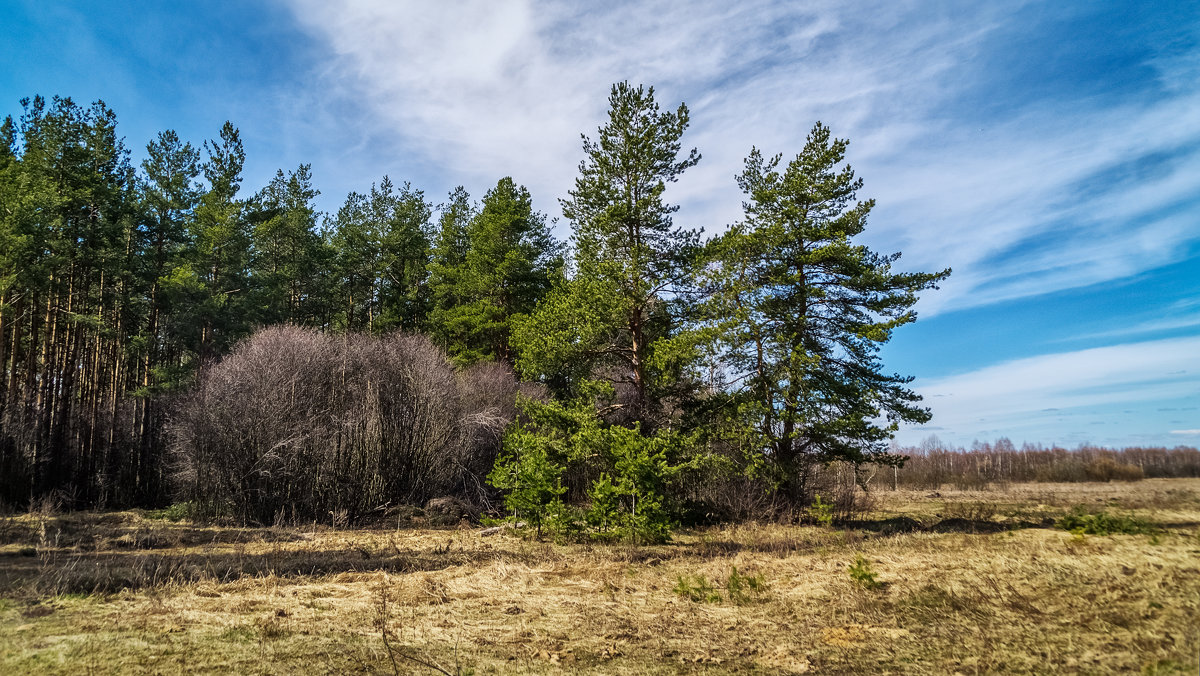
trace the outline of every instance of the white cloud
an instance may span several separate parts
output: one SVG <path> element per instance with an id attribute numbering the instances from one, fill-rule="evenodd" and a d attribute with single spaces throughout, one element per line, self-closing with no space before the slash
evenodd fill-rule
<path id="1" fill-rule="evenodd" d="M 1196 436 L 1200 436 L 1200 429 L 1187 429 L 1185 430 L 1172 430 L 1170 434 L 1179 435 Z"/>
<path id="2" fill-rule="evenodd" d="M 1172 151 L 1200 143 L 1200 89 L 1180 73 L 1195 71 L 1192 59 L 1151 59 L 1169 95 L 1108 108 L 1083 103 L 1014 102 L 1010 116 L 979 127 L 945 110 L 963 90 L 984 86 L 987 73 L 971 67 L 985 38 L 1011 20 L 1016 7 L 980 4 L 954 12 L 931 11 L 917 2 L 841 3 L 704 2 L 590 3 L 475 0 L 442 4 L 362 1 L 348 4 L 289 0 L 299 21 L 337 56 L 317 85 L 365 106 L 366 144 L 394 148 L 477 192 L 507 173 L 529 186 L 540 208 L 557 215 L 555 199 L 567 194 L 581 156 L 579 132 L 592 133 L 603 118 L 609 84 L 624 79 L 656 85 L 662 105 L 688 100 L 694 125 L 685 142 L 699 147 L 705 159 L 667 194 L 683 205 L 678 222 L 717 231 L 740 215 L 741 196 L 732 180 L 751 144 L 770 152 L 797 153 L 813 121 L 821 119 L 852 142 L 850 159 L 879 203 L 868 237 L 880 249 L 905 251 L 905 265 L 922 270 L 954 266 L 954 276 L 921 304 L 924 315 L 1121 278 L 1175 260 L 1200 234 L 1195 228 L 1195 210 L 1162 210 L 1200 195 L 1200 153 L 1112 193 L 1081 197 L 1079 186 L 1094 176 L 1143 153 Z"/>
<path id="3" fill-rule="evenodd" d="M 1194 314 L 1178 315 L 1170 318 L 1149 320 L 1109 330 L 1074 336 L 1062 339 L 1058 341 L 1104 338 L 1169 331 L 1196 327 L 1200 327 L 1200 314 Z"/>
<path id="4" fill-rule="evenodd" d="M 953 376 L 914 383 L 935 416 L 931 424 L 954 431 L 961 443 L 1000 435 L 1046 441 L 1056 441 L 1048 435 L 1078 432 L 1081 425 L 1113 422 L 1094 412 L 1117 404 L 1131 412 L 1133 429 L 1120 430 L 1119 434 L 1127 435 L 1165 429 L 1148 418 L 1152 403 L 1168 401 L 1200 401 L 1200 336 L 1133 343 L 1018 359 Z M 912 442 L 929 431 L 921 427 L 906 429 L 901 439 Z"/>

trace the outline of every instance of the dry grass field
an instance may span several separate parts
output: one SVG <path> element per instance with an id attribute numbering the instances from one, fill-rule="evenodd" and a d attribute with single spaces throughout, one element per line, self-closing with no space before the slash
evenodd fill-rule
<path id="1" fill-rule="evenodd" d="M 12 515 L 0 518 L 0 673 L 578 673 L 911 673 L 924 674 L 1031 673 L 1197 673 L 1200 647 L 1200 480 L 1178 479 L 1105 484 L 1023 484 L 986 492 L 878 492 L 873 508 L 856 523 L 833 527 L 765 524 L 685 530 L 664 546 L 557 544 L 526 540 L 509 532 L 484 537 L 478 528 L 430 529 L 417 526 L 369 530 L 217 528 L 158 519 L 141 512 Z M 1152 533 L 1091 535 L 1050 526 L 1077 505 L 1154 524 Z"/>

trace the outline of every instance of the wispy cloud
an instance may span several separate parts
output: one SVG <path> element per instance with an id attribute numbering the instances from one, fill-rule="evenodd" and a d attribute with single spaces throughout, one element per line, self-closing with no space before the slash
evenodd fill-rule
<path id="1" fill-rule="evenodd" d="M 1106 338 L 1163 332 L 1200 327 L 1200 314 L 1193 314 L 1163 319 L 1149 320 L 1105 331 L 1096 332 L 1072 337 L 1068 340 Z"/>
<path id="2" fill-rule="evenodd" d="M 1200 398 L 1200 337 L 1183 338 L 1141 342 L 1019 359 L 936 380 L 916 381 L 917 388 L 933 411 L 935 425 L 953 430 L 968 443 L 972 439 L 1003 435 L 1054 441 L 1053 435 L 1080 428 L 1078 423 L 1064 422 L 1075 413 L 1085 414 L 1089 422 L 1116 422 L 1096 418 L 1095 411 L 1118 404 L 1132 416 L 1131 428 L 1117 433 L 1127 436 L 1161 427 L 1152 419 L 1161 401 L 1195 401 Z M 927 428 L 906 429 L 904 439 L 911 441 L 927 433 Z"/>
<path id="3" fill-rule="evenodd" d="M 922 305 L 927 314 L 1117 279 L 1176 260 L 1200 239 L 1195 223 L 1200 201 L 1200 98 L 1195 59 L 1172 53 L 1146 53 L 1141 65 L 1155 82 L 1154 96 L 1024 98 L 1020 89 L 985 96 L 996 74 L 982 65 L 1002 37 L 1016 32 L 1021 4 L 977 5 L 952 11 L 914 2 L 855 3 L 671 2 L 589 4 L 485 0 L 448 4 L 357 2 L 346 6 L 308 0 L 290 0 L 297 18 L 337 56 L 318 83 L 369 110 L 367 142 L 410 154 L 447 182 L 483 187 L 506 173 L 529 185 L 542 209 L 557 213 L 553 198 L 566 196 L 580 159 L 579 132 L 591 133 L 602 120 L 608 84 L 623 79 L 657 85 L 664 105 L 687 99 L 694 118 L 688 142 L 701 148 L 705 160 L 668 193 L 683 205 L 678 222 L 717 230 L 739 217 L 741 197 L 732 179 L 751 144 L 770 152 L 796 153 L 813 121 L 821 119 L 852 140 L 851 159 L 879 204 L 869 237 L 878 248 L 904 250 L 906 266 L 929 269 L 952 265 L 957 273 Z M 1139 158 L 1161 158 L 1152 171 L 1133 171 L 1128 164 Z M 1082 10 L 1042 5 L 1034 16 Z"/>

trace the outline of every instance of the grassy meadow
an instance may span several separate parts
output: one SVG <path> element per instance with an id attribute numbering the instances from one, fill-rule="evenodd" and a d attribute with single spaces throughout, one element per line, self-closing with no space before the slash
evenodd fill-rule
<path id="1" fill-rule="evenodd" d="M 1099 673 L 1196 674 L 1200 649 L 1200 479 L 1152 479 L 1126 483 L 1014 484 L 986 491 L 880 491 L 858 521 L 831 525 L 752 524 L 680 530 L 669 544 L 651 546 L 541 543 L 508 530 L 488 536 L 477 526 L 434 529 L 412 516 L 371 529 L 338 530 L 323 526 L 259 529 L 214 527 L 167 519 L 170 513 L 137 511 L 58 514 L 46 510 L 0 517 L 0 673 L 372 673 L 853 674 Z"/>

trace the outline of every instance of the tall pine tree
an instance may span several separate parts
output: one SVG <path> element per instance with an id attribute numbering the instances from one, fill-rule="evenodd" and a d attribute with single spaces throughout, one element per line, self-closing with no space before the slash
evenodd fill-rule
<path id="1" fill-rule="evenodd" d="M 286 175 L 280 169 L 268 185 L 255 197 L 254 226 L 252 244 L 252 272 L 257 301 L 257 319 L 262 324 L 291 323 L 314 326 L 322 325 L 326 310 L 321 271 L 328 258 L 324 242 L 316 229 L 317 215 L 311 201 L 320 193 L 311 184 L 311 165 L 302 165 Z"/>
<path id="2" fill-rule="evenodd" d="M 433 206 L 426 200 L 422 191 L 414 188 L 406 182 L 397 189 L 385 176 L 379 187 L 372 187 L 368 202 L 369 217 L 376 223 L 380 233 L 380 268 L 379 291 L 381 313 L 374 327 L 377 332 L 396 328 L 413 332 L 425 329 L 430 309 L 428 271 L 430 260 L 430 221 Z"/>
<path id="3" fill-rule="evenodd" d="M 843 161 L 848 141 L 831 137 L 829 128 L 817 122 L 800 154 L 783 166 L 779 155 L 767 160 L 754 148 L 737 182 L 747 196 L 745 219 L 712 243 L 717 294 L 714 299 L 725 357 L 739 383 L 740 410 L 753 432 L 748 443 L 779 469 L 792 498 L 807 499 L 805 478 L 813 464 L 842 459 L 855 463 L 897 460 L 887 454 L 886 442 L 901 422 L 926 422 L 931 414 L 919 405 L 920 397 L 905 386 L 912 378 L 886 374 L 876 353 L 895 328 L 914 321 L 917 294 L 949 276 L 949 269 L 935 273 L 902 273 L 891 270 L 901 254 L 880 255 L 851 240 L 863 232 L 874 200 L 858 201 L 856 196 L 863 183 Z"/>
<path id="4" fill-rule="evenodd" d="M 471 220 L 467 234 L 467 248 L 464 259 L 456 269 L 456 286 L 451 297 L 454 303 L 440 315 L 443 324 L 456 339 L 449 344 L 449 350 L 460 365 L 489 360 L 512 363 L 514 355 L 510 346 L 511 324 L 515 316 L 532 312 L 561 270 L 561 258 L 556 244 L 549 231 L 545 216 L 533 210 L 530 192 L 523 186 L 517 186 L 510 177 L 504 177 L 485 195 L 480 212 Z"/>
<path id="5" fill-rule="evenodd" d="M 431 301 L 429 328 L 436 341 L 449 351 L 465 343 L 464 329 L 455 322 L 456 308 L 465 303 L 467 297 L 463 292 L 466 275 L 466 260 L 469 247 L 469 228 L 477 212 L 477 207 L 471 201 L 470 196 L 463 186 L 458 186 L 449 194 L 447 202 L 441 205 L 437 234 L 433 244 L 429 269 L 429 282 Z"/>
<path id="6" fill-rule="evenodd" d="M 238 340 L 247 335 L 253 325 L 251 281 L 251 225 L 244 200 L 239 199 L 245 155 L 239 132 L 228 120 L 220 131 L 219 140 L 206 141 L 204 145 L 207 157 L 202 167 L 208 190 L 201 196 L 192 225 L 189 284 L 191 320 L 181 322 L 181 338 L 195 355 L 199 365 L 203 366 L 215 356 L 223 354 Z"/>
<path id="7" fill-rule="evenodd" d="M 701 158 L 695 149 L 682 153 L 681 138 L 689 123 L 688 108 L 681 103 L 674 112 L 660 110 L 652 89 L 623 82 L 611 87 L 609 118 L 594 141 L 584 136 L 585 158 L 569 198 L 562 201 L 563 213 L 573 222 L 576 272 L 571 282 L 560 285 L 515 333 L 525 375 L 545 377 L 568 372 L 571 378 L 604 377 L 624 390 L 625 419 L 653 426 L 664 421 L 661 403 L 678 387 L 681 368 L 692 358 L 688 350 L 670 338 L 679 328 L 680 301 L 691 283 L 699 233 L 674 226 L 671 215 L 679 208 L 664 201 L 665 188 Z"/>

